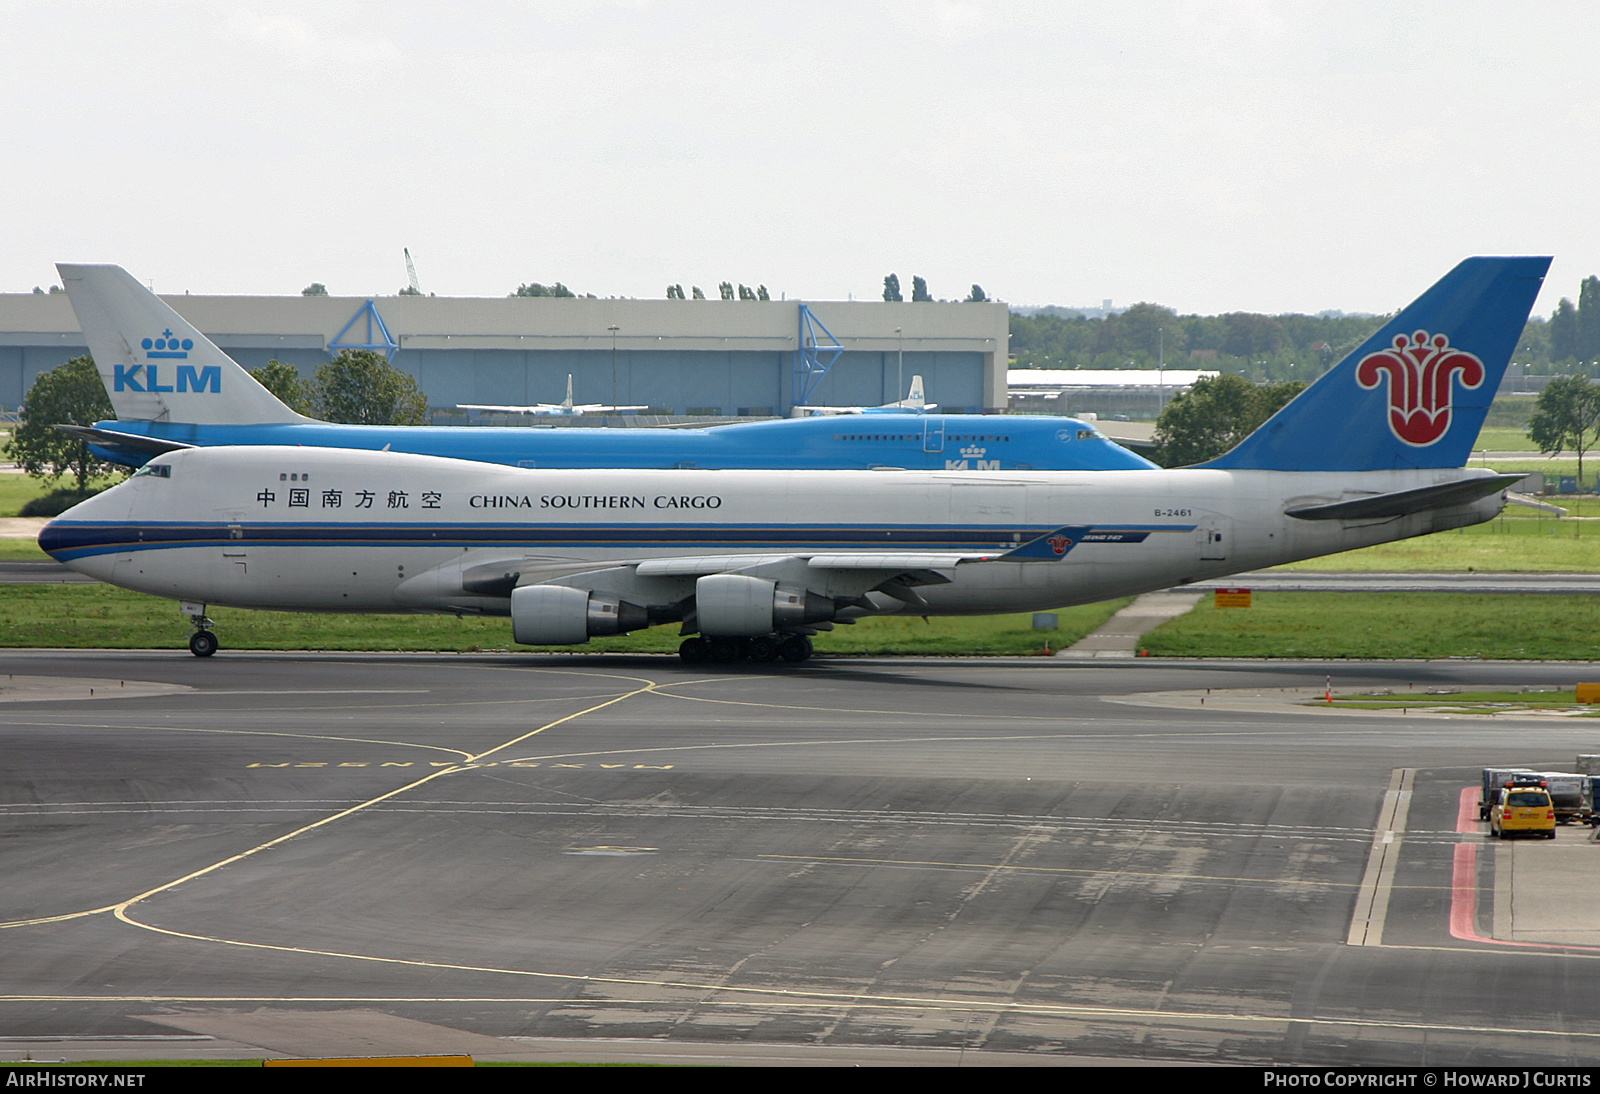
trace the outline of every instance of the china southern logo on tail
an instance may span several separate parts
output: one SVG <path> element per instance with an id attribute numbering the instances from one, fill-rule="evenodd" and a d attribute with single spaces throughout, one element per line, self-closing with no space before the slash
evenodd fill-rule
<path id="1" fill-rule="evenodd" d="M 1363 389 L 1375 389 L 1386 374 L 1389 380 L 1389 425 L 1394 435 L 1408 446 L 1423 447 L 1436 443 L 1450 430 L 1454 375 L 1459 374 L 1462 387 L 1469 390 L 1479 388 L 1486 376 L 1483 362 L 1475 355 L 1450 347 L 1447 335 L 1418 330 L 1410 336 L 1396 335 L 1391 349 L 1373 353 L 1362 359 L 1356 370 L 1356 381 Z"/>

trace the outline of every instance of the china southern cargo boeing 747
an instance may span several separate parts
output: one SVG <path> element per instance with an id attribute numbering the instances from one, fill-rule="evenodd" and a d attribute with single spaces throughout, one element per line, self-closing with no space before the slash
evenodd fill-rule
<path id="1" fill-rule="evenodd" d="M 805 660 L 817 629 L 875 614 L 979 614 L 1038 610 L 1132 594 L 1486 521 L 1499 512 L 1512 477 L 1463 468 L 1548 267 L 1548 258 L 1467 259 L 1228 454 L 1198 468 L 1083 472 L 525 470 L 408 454 L 286 447 L 186 449 L 157 456 L 131 480 L 72 509 L 42 530 L 41 547 L 77 570 L 113 584 L 179 600 L 201 621 L 190 649 L 208 656 L 218 645 L 203 616 L 205 604 L 297 611 L 469 612 L 509 616 L 516 642 L 565 645 L 660 624 L 680 626 L 685 660 Z"/>

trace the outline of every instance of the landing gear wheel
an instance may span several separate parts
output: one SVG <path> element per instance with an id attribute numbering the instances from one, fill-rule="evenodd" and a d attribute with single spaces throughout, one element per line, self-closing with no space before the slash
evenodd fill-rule
<path id="1" fill-rule="evenodd" d="M 710 655 L 709 644 L 703 637 L 694 636 L 685 639 L 680 645 L 679 655 L 682 662 L 688 664 L 702 664 L 709 660 Z"/>
<path id="2" fill-rule="evenodd" d="M 212 656 L 219 649 L 219 641 L 213 632 L 209 630 L 198 630 L 189 637 L 189 649 L 194 656 L 204 658 Z"/>
<path id="3" fill-rule="evenodd" d="M 711 661 L 718 664 L 730 664 L 742 658 L 746 651 L 746 644 L 743 639 L 731 637 L 714 637 L 709 640 L 709 656 Z"/>
<path id="4" fill-rule="evenodd" d="M 779 647 L 779 655 L 785 662 L 792 663 L 803 662 L 811 657 L 813 650 L 812 640 L 803 635 L 792 635 L 782 641 Z"/>
<path id="5" fill-rule="evenodd" d="M 772 662 L 778 660 L 780 644 L 778 639 L 774 636 L 755 636 L 748 641 L 748 655 L 751 661 L 759 663 Z"/>

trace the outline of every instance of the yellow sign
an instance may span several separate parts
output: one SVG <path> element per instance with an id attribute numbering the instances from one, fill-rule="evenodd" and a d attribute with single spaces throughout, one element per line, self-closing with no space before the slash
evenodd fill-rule
<path id="1" fill-rule="evenodd" d="M 1219 608 L 1251 608 L 1252 590 L 1245 588 L 1217 588 L 1214 594 L 1214 607 Z"/>
<path id="2" fill-rule="evenodd" d="M 1580 703 L 1600 703 L 1600 683 L 1577 683 L 1576 688 L 1576 701 Z"/>

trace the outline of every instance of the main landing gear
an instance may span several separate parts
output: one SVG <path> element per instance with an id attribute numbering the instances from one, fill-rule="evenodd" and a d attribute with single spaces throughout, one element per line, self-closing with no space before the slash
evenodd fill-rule
<path id="1" fill-rule="evenodd" d="M 220 644 L 214 632 L 214 622 L 205 615 L 205 605 L 185 602 L 180 605 L 180 610 L 189 617 L 195 629 L 190 636 L 188 644 L 191 652 L 195 657 L 206 658 L 216 653 Z"/>
<path id="2" fill-rule="evenodd" d="M 759 663 L 769 663 L 781 660 L 788 663 L 801 663 L 812 656 L 813 645 L 809 637 L 797 634 L 783 635 L 773 634 L 747 638 L 719 636 L 715 637 L 693 636 L 685 639 L 680 645 L 679 654 L 682 661 L 688 664 L 729 664 L 746 659 Z"/>

